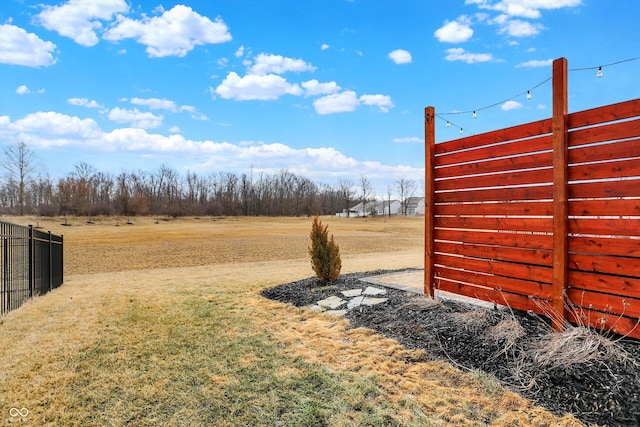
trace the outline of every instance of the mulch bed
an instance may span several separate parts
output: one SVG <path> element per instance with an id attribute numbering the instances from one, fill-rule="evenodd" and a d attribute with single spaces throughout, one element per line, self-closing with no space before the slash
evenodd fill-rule
<path id="1" fill-rule="evenodd" d="M 430 360 L 446 360 L 463 369 L 481 370 L 494 376 L 504 385 L 560 416 L 570 412 L 584 423 L 612 426 L 640 426 L 640 342 L 618 337 L 606 337 L 584 328 L 571 328 L 564 334 L 552 333 L 548 321 L 539 316 L 523 312 L 500 309 L 493 310 L 450 300 L 433 301 L 418 295 L 386 287 L 388 302 L 374 306 L 361 306 L 351 310 L 345 315 L 352 328 L 363 327 L 372 329 L 387 337 L 395 339 L 408 349 L 423 349 Z M 315 277 L 281 285 L 263 292 L 264 297 L 301 307 L 308 306 L 332 295 L 341 296 L 340 291 L 366 287 L 360 278 L 389 272 L 377 271 L 342 275 L 336 282 L 322 284 Z"/>

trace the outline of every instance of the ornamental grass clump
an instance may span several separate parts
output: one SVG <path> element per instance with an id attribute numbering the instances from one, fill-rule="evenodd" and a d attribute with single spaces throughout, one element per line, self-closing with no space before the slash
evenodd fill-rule
<path id="1" fill-rule="evenodd" d="M 307 250 L 311 258 L 312 267 L 318 278 L 321 282 L 332 282 L 337 280 L 339 276 L 341 268 L 341 260 L 338 246 L 335 242 L 332 234 L 329 238 L 327 225 L 323 225 L 318 216 L 315 216 L 313 220 L 311 232 L 310 231 L 311 245 Z"/>

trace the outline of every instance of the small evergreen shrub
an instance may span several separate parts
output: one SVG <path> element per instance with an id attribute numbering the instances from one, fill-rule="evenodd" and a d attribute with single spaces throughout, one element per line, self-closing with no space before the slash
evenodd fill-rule
<path id="1" fill-rule="evenodd" d="M 327 225 L 323 225 L 318 216 L 313 217 L 312 229 L 310 233 L 311 245 L 308 249 L 311 260 L 312 268 L 321 282 L 334 281 L 339 277 L 341 266 L 341 260 L 338 245 L 335 243 L 333 235 L 329 238 Z"/>

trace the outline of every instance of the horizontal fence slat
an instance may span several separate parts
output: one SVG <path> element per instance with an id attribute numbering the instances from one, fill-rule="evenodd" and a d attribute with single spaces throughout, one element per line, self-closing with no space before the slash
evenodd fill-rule
<path id="1" fill-rule="evenodd" d="M 468 283 L 499 291 L 523 295 L 536 295 L 546 299 L 551 299 L 551 289 L 550 285 L 538 282 L 485 274 L 475 272 L 458 270 L 437 266 L 436 269 L 436 275 L 440 278 L 453 281 Z"/>
<path id="2" fill-rule="evenodd" d="M 539 266 L 497 261 L 490 261 L 450 255 L 438 254 L 434 255 L 435 264 L 464 270 L 491 274 L 499 276 L 543 283 L 551 283 L 551 268 Z"/>
<path id="3" fill-rule="evenodd" d="M 553 170 L 549 168 L 547 169 L 541 169 L 517 171 L 511 171 L 506 173 L 502 173 L 485 175 L 460 177 L 436 181 L 435 186 L 435 191 L 454 190 L 461 190 L 473 188 L 494 187 L 499 186 L 524 185 L 546 183 L 552 182 L 553 176 Z"/>
<path id="4" fill-rule="evenodd" d="M 610 124 L 601 126 L 597 126 L 575 130 L 569 132 L 569 147 L 573 147 L 590 144 L 637 137 L 640 133 L 640 119 L 623 122 Z"/>
<path id="5" fill-rule="evenodd" d="M 567 294 L 572 304 L 578 307 L 589 308 L 599 311 L 611 313 L 612 315 L 640 318 L 640 300 L 632 297 L 608 294 L 570 287 L 567 290 Z"/>
<path id="6" fill-rule="evenodd" d="M 469 257 L 484 258 L 490 260 L 495 260 L 548 266 L 552 266 L 552 252 L 533 249 L 529 249 L 508 247 L 483 245 L 468 243 L 435 242 L 434 249 L 435 252 L 446 254 L 460 255 Z"/>
<path id="7" fill-rule="evenodd" d="M 538 201 L 511 201 L 509 202 L 493 202 L 437 204 L 435 210 L 435 215 L 460 215 L 464 216 L 477 215 L 527 216 L 529 215 L 536 216 L 552 216 L 552 202 L 548 201 L 544 202 Z"/>
<path id="8" fill-rule="evenodd" d="M 530 155 L 536 152 L 549 151 L 552 149 L 552 139 L 550 135 L 546 135 L 528 139 L 525 141 L 520 140 L 516 141 L 501 142 L 479 148 L 467 149 L 450 153 L 437 154 L 435 160 L 437 166 L 449 165 L 453 164 L 471 162 L 483 161 L 487 159 L 509 157 L 526 155 Z"/>
<path id="9" fill-rule="evenodd" d="M 584 235 L 617 236 L 631 236 L 636 237 L 640 236 L 640 219 L 620 219 L 598 218 L 571 218 L 569 221 L 569 233 L 573 234 Z"/>
<path id="10" fill-rule="evenodd" d="M 597 200 L 574 200 L 569 203 L 569 213 L 570 217 L 577 216 L 609 216 L 613 214 L 620 216 L 640 216 L 640 199 L 601 199 Z"/>
<path id="11" fill-rule="evenodd" d="M 475 135 L 441 143 L 435 145 L 435 151 L 436 155 L 456 151 L 473 148 L 495 143 L 528 138 L 544 134 L 551 133 L 551 119 L 545 119 L 541 120 L 498 130 L 479 135 Z"/>
<path id="12" fill-rule="evenodd" d="M 573 183 L 569 184 L 569 199 L 584 198 L 601 198 L 624 197 L 640 197 L 640 179 L 630 179 L 626 180 L 622 180 L 595 182 Z"/>
<path id="13" fill-rule="evenodd" d="M 478 230 L 488 230 L 499 231 L 501 230 L 551 233 L 552 227 L 552 219 L 548 218 L 498 218 L 476 217 L 435 217 L 435 228 L 475 229 Z"/>
<path id="14" fill-rule="evenodd" d="M 606 293 L 622 295 L 627 295 L 640 298 L 640 278 L 623 277 L 589 272 L 570 270 L 568 273 L 568 282 L 570 287 L 578 289 L 583 289 L 598 290 Z"/>
<path id="15" fill-rule="evenodd" d="M 640 116 L 640 99 L 636 99 L 594 108 L 573 113 L 568 115 L 568 123 L 570 128 L 577 128 L 599 124 L 618 120 L 622 120 Z"/>
<path id="16" fill-rule="evenodd" d="M 497 233 L 493 231 L 487 232 L 472 230 L 453 230 L 435 229 L 434 238 L 438 241 L 444 241 L 463 242 L 521 248 L 547 250 L 551 250 L 553 246 L 552 235 L 536 235 L 534 240 L 530 234 L 504 233 Z"/>
<path id="17" fill-rule="evenodd" d="M 599 254 L 620 256 L 640 258 L 640 240 L 636 239 L 620 238 L 590 237 L 572 237 L 569 238 L 569 250 L 573 253 L 580 253 Z"/>
<path id="18" fill-rule="evenodd" d="M 464 190 L 445 192 L 436 192 L 434 196 L 435 203 L 467 202 L 482 201 L 506 201 L 552 199 L 553 193 L 553 189 L 552 185 L 540 185 L 534 186 L 508 187 L 472 190 Z"/>
<path id="19" fill-rule="evenodd" d="M 622 336 L 626 336 L 637 339 L 640 339 L 640 326 L 638 323 L 638 319 L 634 319 L 606 314 L 593 311 L 582 311 L 578 313 L 569 312 L 566 319 L 575 324 L 583 325 L 590 323 L 592 327 L 604 331 L 610 331 Z"/>
<path id="20" fill-rule="evenodd" d="M 459 164 L 440 167 L 436 165 L 436 178 L 442 178 L 460 177 L 468 175 L 473 175 L 481 173 L 493 173 L 527 169 L 538 168 L 546 168 L 552 166 L 552 152 L 544 152 L 529 155 L 497 159 L 488 159 L 483 162 L 477 162 L 466 164 Z"/>
<path id="21" fill-rule="evenodd" d="M 621 276 L 633 276 L 640 277 L 640 261 L 636 258 L 631 258 L 606 255 L 580 254 L 569 254 L 569 268 L 575 270 L 588 271 Z"/>
<path id="22" fill-rule="evenodd" d="M 617 179 L 631 177 L 640 177 L 640 158 L 632 159 L 608 162 L 589 164 L 573 165 L 568 168 L 568 178 L 570 181 L 601 179 Z"/>
<path id="23" fill-rule="evenodd" d="M 490 302 L 508 306 L 514 309 L 523 310 L 536 310 L 537 306 L 532 299 L 522 295 L 496 291 L 496 290 L 479 286 L 474 286 L 470 284 L 464 284 L 443 279 L 439 283 L 438 289 L 449 292 Z"/>
<path id="24" fill-rule="evenodd" d="M 640 137 L 634 139 L 610 143 L 573 148 L 569 150 L 569 157 L 568 161 L 569 165 L 600 161 L 606 161 L 618 159 L 632 158 L 636 158 L 640 157 Z"/>

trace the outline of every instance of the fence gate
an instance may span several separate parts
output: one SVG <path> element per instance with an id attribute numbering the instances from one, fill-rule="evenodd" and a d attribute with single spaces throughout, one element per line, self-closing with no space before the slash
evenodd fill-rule
<path id="1" fill-rule="evenodd" d="M 25 227 L 0 221 L 0 270 L 2 275 L 0 289 L 0 315 L 4 314 L 19 307 L 30 298 L 47 293 L 52 289 L 60 286 L 63 282 L 63 237 L 43 232 L 32 227 Z"/>
<path id="2" fill-rule="evenodd" d="M 434 295 L 434 289 L 440 289 L 547 315 L 556 329 L 561 329 L 565 320 L 640 338 L 640 99 L 569 114 L 567 106 L 567 60 L 562 58 L 553 62 L 553 117 L 509 128 L 435 144 L 435 108 L 425 108 L 426 205 L 425 222 L 425 295 Z"/>

